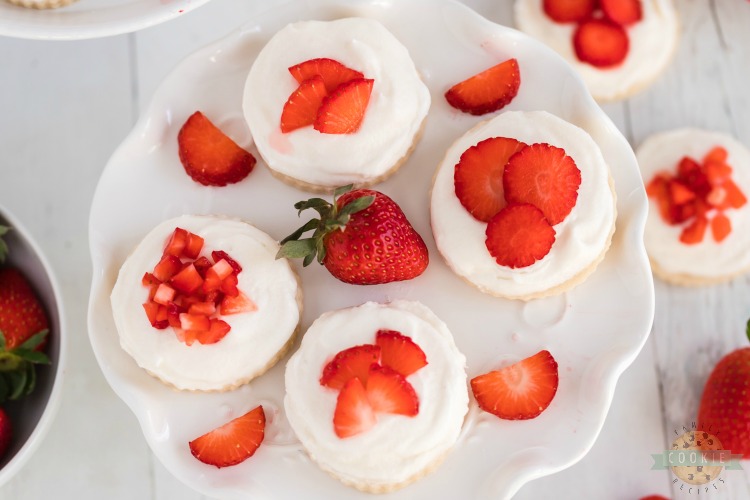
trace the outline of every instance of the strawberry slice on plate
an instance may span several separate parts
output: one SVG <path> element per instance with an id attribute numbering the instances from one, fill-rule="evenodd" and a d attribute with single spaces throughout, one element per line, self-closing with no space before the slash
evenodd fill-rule
<path id="1" fill-rule="evenodd" d="M 475 398 L 482 409 L 503 419 L 520 420 L 535 418 L 547 408 L 555 396 L 558 386 L 558 364 L 547 349 L 512 365 L 476 377 L 471 380 L 471 387 Z"/>
<path id="2" fill-rule="evenodd" d="M 371 407 L 375 412 L 414 416 L 418 414 L 419 408 L 419 402 L 417 394 L 412 386 L 403 375 L 392 369 L 384 366 L 372 365 L 369 371 L 369 377 L 366 386 L 366 395 Z"/>
<path id="3" fill-rule="evenodd" d="M 297 82 L 301 83 L 316 76 L 321 77 L 324 83 L 326 92 L 330 93 L 340 85 L 355 79 L 361 79 L 365 77 L 361 72 L 354 70 L 333 59 L 327 58 L 318 58 L 308 60 L 290 67 L 288 69 Z"/>
<path id="4" fill-rule="evenodd" d="M 518 92 L 521 83 L 519 66 L 516 59 L 510 59 L 483 71 L 451 87 L 445 94 L 445 98 L 451 106 L 464 112 L 476 115 L 481 115 L 499 110 L 511 102 Z"/>
<path id="5" fill-rule="evenodd" d="M 597 0 L 543 0 L 543 9 L 546 15 L 556 22 L 561 23 L 572 23 L 582 21 L 590 17 L 594 11 L 596 6 Z"/>
<path id="6" fill-rule="evenodd" d="M 360 379 L 355 377 L 349 380 L 343 387 L 338 396 L 333 418 L 334 430 L 336 434 L 339 438 L 346 438 L 359 434 L 368 430 L 374 426 L 376 422 L 376 416 L 374 411 L 369 402 L 365 388 Z"/>
<path id="7" fill-rule="evenodd" d="M 221 468 L 239 464 L 254 454 L 264 439 L 265 415 L 262 406 L 258 406 L 247 413 L 189 442 L 191 453 L 201 462 Z"/>
<path id="8" fill-rule="evenodd" d="M 555 240 L 556 234 L 554 229 L 547 220 L 541 210 L 530 204 L 513 204 L 506 207 L 490 220 L 486 229 L 486 247 L 499 265 L 514 268 L 528 267 L 548 254 Z"/>
<path id="9" fill-rule="evenodd" d="M 323 369 L 323 373 L 320 379 L 320 384 L 327 387 L 335 389 L 341 389 L 353 378 L 357 378 L 365 385 L 368 380 L 370 365 L 379 363 L 381 359 L 381 348 L 376 345 L 366 344 L 349 348 L 339 352 L 334 357 Z"/>
<path id="10" fill-rule="evenodd" d="M 316 75 L 302 82 L 296 90 L 289 97 L 283 108 L 280 121 L 280 128 L 283 133 L 287 133 L 303 127 L 309 126 L 314 124 L 320 106 L 324 99 L 328 95 L 322 76 Z"/>
<path id="11" fill-rule="evenodd" d="M 348 134 L 356 132 L 360 127 L 365 115 L 369 102 L 374 82 L 372 79 L 356 78 L 338 86 L 333 92 L 323 99 L 314 123 L 314 128 L 320 132 L 330 134 Z"/>
<path id="12" fill-rule="evenodd" d="M 625 59 L 629 51 L 629 37 L 623 26 L 608 19 L 591 18 L 580 23 L 575 30 L 573 37 L 574 49 L 579 60 L 599 68 L 610 68 L 620 65 Z"/>
<path id="13" fill-rule="evenodd" d="M 600 5 L 606 18 L 620 25 L 625 26 L 631 25 L 636 23 L 642 19 L 642 7 L 641 0 L 600 0 Z"/>
<path id="14" fill-rule="evenodd" d="M 381 366 L 389 368 L 399 373 L 405 378 L 428 364 L 425 353 L 411 338 L 403 335 L 398 331 L 380 329 L 376 335 L 376 345 L 380 347 L 381 351 Z"/>

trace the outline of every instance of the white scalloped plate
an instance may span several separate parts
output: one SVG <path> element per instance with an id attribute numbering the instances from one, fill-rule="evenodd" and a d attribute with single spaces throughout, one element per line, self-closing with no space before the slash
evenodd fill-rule
<path id="1" fill-rule="evenodd" d="M 177 157 L 176 134 L 188 115 L 199 108 L 257 156 L 242 115 L 241 102 L 245 77 L 258 51 L 273 33 L 293 20 L 365 16 L 381 20 L 408 48 L 432 94 L 433 103 L 422 140 L 400 172 L 377 188 L 396 199 L 427 242 L 432 258 L 427 272 L 413 281 L 368 287 L 349 286 L 331 278 L 321 266 L 300 269 L 305 295 L 303 330 L 322 312 L 371 300 L 419 299 L 445 320 L 468 359 L 469 377 L 488 371 L 501 361 L 522 359 L 546 347 L 560 363 L 560 389 L 548 410 L 532 421 L 502 421 L 472 407 L 459 443 L 436 473 L 386 498 L 508 498 L 531 479 L 562 470 L 582 458 L 594 442 L 605 420 L 619 375 L 634 360 L 648 336 L 654 312 L 653 281 L 642 241 L 647 201 L 634 155 L 625 139 L 588 94 L 580 80 L 560 57 L 539 43 L 514 30 L 491 23 L 453 0 L 413 0 L 408 2 L 304 0 L 286 2 L 261 15 L 239 31 L 191 55 L 165 79 L 145 113 L 106 166 L 95 194 L 90 217 L 90 245 L 94 271 L 89 308 L 89 335 L 95 354 L 109 383 L 138 417 L 148 444 L 166 467 L 182 481 L 204 494 L 224 498 L 371 498 L 344 486 L 318 469 L 305 455 L 286 422 L 282 409 L 284 360 L 258 380 L 238 390 L 219 394 L 175 392 L 148 375 L 120 348 L 108 298 L 121 263 L 141 238 L 162 219 L 185 213 L 223 213 L 246 218 L 279 240 L 300 224 L 292 204 L 309 196 L 274 179 L 261 163 L 245 181 L 223 188 L 205 188 L 187 178 Z M 450 272 L 436 250 L 429 227 L 428 196 L 432 175 L 449 144 L 480 119 L 451 110 L 442 96 L 449 85 L 511 56 L 519 60 L 523 81 L 520 92 L 508 109 L 544 109 L 586 129 L 598 142 L 612 170 L 618 196 L 617 233 L 603 264 L 583 285 L 559 297 L 524 303 L 493 298 L 478 292 Z M 192 458 L 187 442 L 261 403 L 269 413 L 266 440 L 254 457 L 235 467 L 215 469 Z"/>

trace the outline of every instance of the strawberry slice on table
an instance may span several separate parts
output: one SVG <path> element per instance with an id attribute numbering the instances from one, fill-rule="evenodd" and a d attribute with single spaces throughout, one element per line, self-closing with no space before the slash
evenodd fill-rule
<path id="1" fill-rule="evenodd" d="M 403 335 L 398 331 L 381 329 L 376 333 L 376 344 L 381 350 L 380 363 L 383 367 L 387 367 L 401 374 L 402 376 L 407 377 L 427 365 L 428 363 L 425 353 L 410 337 Z"/>
<path id="2" fill-rule="evenodd" d="M 494 137 L 482 141 L 466 150 L 462 155 L 454 170 L 454 187 L 456 195 L 461 203 L 472 216 L 480 221 L 487 222 L 507 204 L 505 198 L 503 186 L 503 174 L 506 164 L 511 157 L 527 145 L 512 138 Z"/>
<path id="3" fill-rule="evenodd" d="M 297 129 L 308 126 L 313 125 L 316 119 L 318 111 L 324 99 L 328 94 L 322 76 L 316 75 L 302 82 L 296 90 L 289 97 L 283 108 L 280 121 L 280 128 L 283 133 L 288 133 Z"/>
<path id="4" fill-rule="evenodd" d="M 558 364 L 548 350 L 543 350 L 538 353 L 509 366 L 477 376 L 471 380 L 471 387 L 475 398 L 482 409 L 503 419 L 514 420 L 534 419 L 547 408 L 555 396 L 558 386 Z"/>
<path id="5" fill-rule="evenodd" d="M 314 129 L 326 134 L 348 134 L 355 133 L 360 127 L 365 115 L 369 102 L 374 82 L 372 79 L 356 78 L 338 86 L 327 96 L 323 100 L 319 108 L 313 125 Z"/>
<path id="6" fill-rule="evenodd" d="M 308 60 L 290 67 L 288 69 L 297 82 L 301 83 L 316 76 L 321 77 L 324 83 L 326 92 L 330 93 L 340 85 L 355 79 L 361 79 L 365 77 L 361 72 L 354 70 L 335 60 L 328 58 L 318 58 Z"/>
<path id="7" fill-rule="evenodd" d="M 412 386 L 403 375 L 392 369 L 384 366 L 372 365 L 369 371 L 369 377 L 365 387 L 367 399 L 371 407 L 375 412 L 414 416 L 418 414 L 419 408 L 419 402 L 417 394 Z"/>
<path id="8" fill-rule="evenodd" d="M 590 17 L 594 11 L 596 6 L 597 0 L 543 0 L 543 9 L 546 15 L 556 22 L 561 23 L 572 23 L 582 21 Z"/>
<path id="9" fill-rule="evenodd" d="M 334 431 L 339 438 L 346 438 L 359 434 L 368 430 L 374 426 L 376 422 L 376 417 L 375 412 L 369 402 L 365 388 L 361 380 L 355 377 L 349 380 L 343 387 L 338 396 L 333 419 Z"/>
<path id="10" fill-rule="evenodd" d="M 542 211 L 550 224 L 555 225 L 563 221 L 576 204 L 581 178 L 581 173 L 573 159 L 566 154 L 564 150 L 545 143 L 538 143 L 526 147 L 511 157 L 505 167 L 503 178 L 505 197 L 508 203 L 531 203 Z"/>
<path id="11" fill-rule="evenodd" d="M 179 157 L 185 170 L 193 180 L 207 186 L 222 186 L 238 182 L 245 178 L 252 170 L 256 162 L 254 156 L 240 147 L 199 111 L 195 111 L 180 129 L 178 136 L 178 143 Z"/>
<path id="12" fill-rule="evenodd" d="M 580 23 L 574 32 L 573 41 L 575 52 L 579 60 L 599 68 L 610 68 L 620 65 L 625 59 L 629 51 L 629 37 L 624 27 L 608 19 L 590 18 Z"/>
<path id="13" fill-rule="evenodd" d="M 620 25 L 625 26 L 631 25 L 639 22 L 642 18 L 642 7 L 641 0 L 599 0 L 603 12 L 606 18 Z"/>
<path id="14" fill-rule="evenodd" d="M 193 456 L 202 462 L 220 468 L 239 464 L 254 454 L 263 441 L 266 420 L 262 406 L 258 406 L 247 413 L 189 442 L 190 449 Z"/>
<path id="15" fill-rule="evenodd" d="M 510 59 L 483 71 L 451 87 L 445 94 L 445 98 L 451 106 L 464 112 L 476 115 L 481 115 L 499 110 L 511 102 L 518 92 L 521 82 L 519 65 L 516 59 Z"/>
<path id="16" fill-rule="evenodd" d="M 324 367 L 320 380 L 320 384 L 327 387 L 335 389 L 341 389 L 353 378 L 358 378 L 364 385 L 368 381 L 370 366 L 381 362 L 381 348 L 376 345 L 366 344 L 353 347 L 343 350 L 336 354 L 332 360 Z"/>
<path id="17" fill-rule="evenodd" d="M 506 207 L 490 220 L 486 229 L 486 247 L 499 265 L 514 268 L 520 268 L 530 266 L 548 254 L 555 240 L 556 234 L 554 229 L 547 220 L 541 210 L 530 204 L 513 204 Z"/>

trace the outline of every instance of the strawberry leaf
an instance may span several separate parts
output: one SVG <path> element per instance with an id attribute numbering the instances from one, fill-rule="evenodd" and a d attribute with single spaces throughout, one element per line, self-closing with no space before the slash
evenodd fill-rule
<path id="1" fill-rule="evenodd" d="M 334 200 L 353 189 L 353 184 L 349 184 L 349 185 L 337 187 L 334 191 Z"/>
<path id="2" fill-rule="evenodd" d="M 19 346 L 19 348 L 27 349 L 28 350 L 32 350 L 39 346 L 44 340 L 49 332 L 47 329 L 45 329 L 38 332 L 27 339 L 24 343 Z"/>
<path id="3" fill-rule="evenodd" d="M 298 217 L 305 210 L 311 208 L 315 210 L 323 217 L 327 216 L 331 209 L 331 204 L 327 201 L 323 199 L 319 198 L 314 198 L 307 200 L 296 203 L 294 206 L 298 211 Z"/>
<path id="4" fill-rule="evenodd" d="M 49 358 L 43 353 L 38 351 L 30 350 L 19 347 L 14 350 L 13 349 L 13 353 L 22 359 L 31 363 L 38 364 L 50 364 Z"/>
<path id="5" fill-rule="evenodd" d="M 281 247 L 276 256 L 277 259 L 282 257 L 291 258 L 303 258 L 310 254 L 315 255 L 316 245 L 314 239 L 304 239 L 302 240 L 294 240 L 286 241 Z"/>
<path id="6" fill-rule="evenodd" d="M 27 381 L 24 395 L 28 395 L 32 393 L 35 387 L 36 383 L 36 370 L 33 364 L 30 363 L 26 365 L 27 369 Z"/>
<path id="7" fill-rule="evenodd" d="M 320 219 L 312 219 L 285 238 L 280 242 L 282 245 L 289 241 L 298 240 L 301 235 L 310 230 L 313 230 L 317 228 L 320 222 Z"/>
<path id="8" fill-rule="evenodd" d="M 10 393 L 7 399 L 13 400 L 17 400 L 23 395 L 28 377 L 26 370 L 20 370 L 13 372 L 9 372 L 5 374 L 10 384 Z"/>
<path id="9" fill-rule="evenodd" d="M 340 217 L 345 215 L 347 223 L 350 215 L 365 209 L 370 206 L 374 202 L 375 198 L 374 196 L 362 196 L 352 201 L 344 206 L 339 213 Z"/>
<path id="10" fill-rule="evenodd" d="M 5 258 L 8 253 L 8 247 L 2 238 L 10 229 L 10 228 L 6 226 L 0 225 L 0 263 L 4 262 Z"/>

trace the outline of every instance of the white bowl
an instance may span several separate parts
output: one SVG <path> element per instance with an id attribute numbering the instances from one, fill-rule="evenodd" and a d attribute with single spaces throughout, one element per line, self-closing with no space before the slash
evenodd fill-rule
<path id="1" fill-rule="evenodd" d="M 37 375 L 36 386 L 32 393 L 18 401 L 6 402 L 4 408 L 11 420 L 13 436 L 10 446 L 0 461 L 0 487 L 9 480 L 28 460 L 37 448 L 49 429 L 59 407 L 66 359 L 66 342 L 64 310 L 61 293 L 52 269 L 47 260 L 29 233 L 9 211 L 0 204 L 0 224 L 13 228 L 3 238 L 9 248 L 9 254 L 3 266 L 11 265 L 19 268 L 28 279 L 45 309 L 48 316 L 50 332 L 45 351 L 51 361 L 50 365 L 37 365 Z"/>

